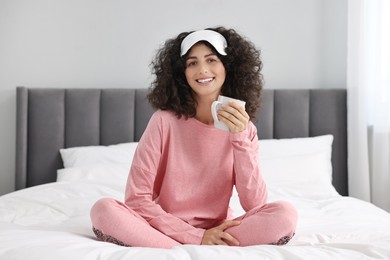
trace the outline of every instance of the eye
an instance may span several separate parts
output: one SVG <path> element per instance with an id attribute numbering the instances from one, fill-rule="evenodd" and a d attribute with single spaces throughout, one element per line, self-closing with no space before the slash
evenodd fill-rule
<path id="1" fill-rule="evenodd" d="M 187 61 L 186 67 L 191 67 L 196 65 L 198 63 L 195 61 L 189 61 L 188 63 Z"/>
<path id="2" fill-rule="evenodd" d="M 218 61 L 214 58 L 210 58 L 208 59 L 207 60 L 208 63 L 210 63 Z"/>

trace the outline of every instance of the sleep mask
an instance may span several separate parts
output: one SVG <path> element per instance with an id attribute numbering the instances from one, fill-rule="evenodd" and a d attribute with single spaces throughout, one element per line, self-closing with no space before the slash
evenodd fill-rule
<path id="1" fill-rule="evenodd" d="M 183 40 L 181 44 L 181 56 L 185 55 L 193 45 L 200 41 L 206 41 L 210 43 L 217 51 L 219 54 L 223 55 L 227 55 L 226 51 L 225 53 L 225 49 L 227 46 L 227 42 L 225 38 L 219 33 L 215 31 L 209 30 L 200 30 L 191 33 L 186 36 Z"/>

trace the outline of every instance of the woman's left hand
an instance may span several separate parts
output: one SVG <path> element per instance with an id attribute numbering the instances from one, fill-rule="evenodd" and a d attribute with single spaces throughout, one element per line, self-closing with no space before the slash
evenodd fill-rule
<path id="1" fill-rule="evenodd" d="M 218 111 L 218 116 L 219 120 L 226 124 L 231 132 L 233 133 L 237 133 L 241 132 L 245 130 L 248 124 L 250 118 L 248 114 L 246 113 L 245 108 L 232 101 L 227 105 L 223 105 Z"/>

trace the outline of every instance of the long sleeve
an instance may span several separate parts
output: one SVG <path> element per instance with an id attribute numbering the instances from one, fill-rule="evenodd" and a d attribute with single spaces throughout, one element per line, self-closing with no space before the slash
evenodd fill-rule
<path id="1" fill-rule="evenodd" d="M 216 226 L 227 219 L 229 214 L 229 204 L 234 183 L 238 188 L 241 202 L 246 210 L 264 204 L 266 200 L 266 189 L 258 168 L 257 157 L 257 139 L 255 125 L 249 124 L 247 130 L 239 134 L 233 134 L 202 123 L 193 118 L 177 118 L 173 112 L 159 110 L 152 117 L 140 141 L 133 160 L 126 188 L 125 203 L 136 212 L 152 226 L 166 235 L 184 244 L 200 244 L 206 230 Z"/>
<path id="2" fill-rule="evenodd" d="M 244 210 L 247 211 L 255 207 L 261 206 L 266 203 L 268 195 L 266 185 L 260 171 L 258 159 L 258 139 L 256 127 L 251 122 L 245 131 L 234 134 L 232 133 L 230 138 L 233 146 L 233 159 L 234 175 L 236 188 L 239 196 L 240 202 Z"/>
<path id="3" fill-rule="evenodd" d="M 125 195 L 125 203 L 131 208 L 141 215 L 150 225 L 170 237 L 184 244 L 200 244 L 205 230 L 201 228 L 196 228 L 189 224 L 185 221 L 165 211 L 157 202 L 164 175 L 164 162 L 163 158 L 165 150 L 163 149 L 164 143 L 164 135 L 168 129 L 163 128 L 161 124 L 165 123 L 162 117 L 155 114 L 151 119 L 140 141 L 134 157 L 127 183 Z"/>

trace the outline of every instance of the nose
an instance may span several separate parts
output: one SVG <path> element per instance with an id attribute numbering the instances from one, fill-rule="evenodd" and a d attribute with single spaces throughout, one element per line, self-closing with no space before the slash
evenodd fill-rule
<path id="1" fill-rule="evenodd" d="M 199 72 L 201 74 L 207 74 L 209 69 L 207 65 L 208 64 L 203 63 L 200 65 Z"/>

